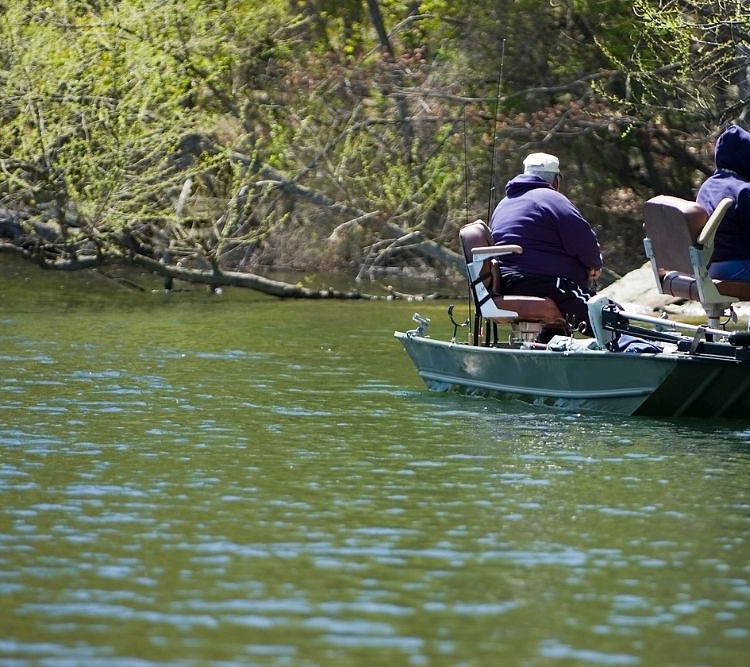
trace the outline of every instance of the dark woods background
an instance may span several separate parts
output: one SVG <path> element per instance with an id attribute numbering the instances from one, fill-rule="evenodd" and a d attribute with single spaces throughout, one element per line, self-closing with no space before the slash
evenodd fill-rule
<path id="1" fill-rule="evenodd" d="M 342 270 L 361 277 L 391 266 L 440 275 L 457 269 L 456 231 L 465 221 L 484 217 L 528 152 L 542 150 L 561 156 L 565 190 L 597 229 L 608 268 L 620 274 L 642 264 L 640 206 L 655 193 L 690 197 L 713 168 L 713 139 L 729 122 L 743 122 L 750 103 L 750 13 L 742 0 L 466 0 L 365 0 L 0 0 L 0 242 L 3 248 L 48 266 L 72 268 L 126 260 L 197 271 L 208 282 L 221 271 L 253 272 L 269 266 L 307 271 Z"/>

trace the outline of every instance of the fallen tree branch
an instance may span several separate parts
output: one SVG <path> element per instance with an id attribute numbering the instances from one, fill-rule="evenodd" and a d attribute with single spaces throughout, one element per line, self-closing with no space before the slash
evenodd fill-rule
<path id="1" fill-rule="evenodd" d="M 370 251 L 372 258 L 368 258 L 363 261 L 355 280 L 357 282 L 361 281 L 365 275 L 371 272 L 374 266 L 382 263 L 391 255 L 400 250 L 408 249 L 426 258 L 436 260 L 446 268 L 452 268 L 463 275 L 466 275 L 466 265 L 462 256 L 431 240 L 425 238 L 421 231 L 414 231 L 403 234 L 397 238 L 379 241 L 371 246 Z"/>
<path id="2" fill-rule="evenodd" d="M 64 271 L 75 271 L 115 265 L 134 265 L 154 272 L 164 277 L 197 284 L 204 284 L 214 287 L 232 286 L 252 289 L 278 298 L 357 299 L 373 300 L 380 298 L 386 298 L 355 291 L 345 292 L 331 288 L 320 290 L 316 290 L 263 277 L 256 274 L 230 271 L 220 271 L 195 269 L 173 264 L 167 264 L 142 255 L 125 256 L 115 255 L 91 255 L 72 258 L 45 259 L 32 251 L 10 243 L 0 243 L 0 251 L 15 253 L 45 269 Z"/>
<path id="3" fill-rule="evenodd" d="M 135 256 L 131 261 L 132 263 L 151 270 L 163 276 L 192 283 L 206 284 L 213 287 L 230 286 L 249 288 L 263 293 L 282 298 L 317 298 L 340 299 L 362 299 L 371 300 L 379 297 L 366 294 L 357 291 L 345 292 L 330 288 L 323 290 L 316 290 L 266 278 L 256 274 L 230 271 L 209 271 L 184 267 L 168 264 L 164 264 L 156 260 L 142 256 Z"/>

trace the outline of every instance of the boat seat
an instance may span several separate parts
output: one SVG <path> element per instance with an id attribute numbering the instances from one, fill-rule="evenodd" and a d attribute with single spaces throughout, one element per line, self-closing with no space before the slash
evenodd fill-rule
<path id="1" fill-rule="evenodd" d="M 482 318 L 493 324 L 496 338 L 496 324 L 501 323 L 509 323 L 514 337 L 526 340 L 534 340 L 545 326 L 561 330 L 568 330 L 567 324 L 556 304 L 550 298 L 508 294 L 503 293 L 500 269 L 500 258 L 504 255 L 523 252 L 520 245 L 493 245 L 490 228 L 480 219 L 463 226 L 459 232 L 459 239 L 466 263 L 475 310 L 474 345 L 478 345 Z M 489 344 L 489 327 L 486 333 L 486 344 Z"/>
<path id="2" fill-rule="evenodd" d="M 739 301 L 750 301 L 750 283 L 735 281 L 713 280 L 708 273 L 708 266 L 713 250 L 713 242 L 716 230 L 733 202 L 730 198 L 723 199 L 711 216 L 699 203 L 672 196 L 660 195 L 649 199 L 644 206 L 644 247 L 646 255 L 650 261 L 657 285 L 661 293 L 687 300 L 699 301 L 707 314 L 709 326 L 718 327 L 719 318 L 731 310 L 732 303 Z"/>

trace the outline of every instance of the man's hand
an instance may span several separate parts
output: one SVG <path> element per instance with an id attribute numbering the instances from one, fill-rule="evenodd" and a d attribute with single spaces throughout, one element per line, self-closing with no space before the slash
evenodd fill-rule
<path id="1" fill-rule="evenodd" d="M 600 277 L 602 273 L 602 267 L 596 268 L 588 268 L 588 278 L 591 283 L 596 282 Z"/>

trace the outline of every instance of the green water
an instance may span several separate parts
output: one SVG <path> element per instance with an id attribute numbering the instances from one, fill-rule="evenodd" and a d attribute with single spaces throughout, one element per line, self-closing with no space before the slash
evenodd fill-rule
<path id="1" fill-rule="evenodd" d="M 434 335 L 449 333 L 444 304 L 279 301 L 236 289 L 212 298 L 200 290 L 172 294 L 127 291 L 100 277 L 43 273 L 2 260 L 0 314 L 0 666 L 328 666 L 745 665 L 750 647 L 750 430 L 731 426 L 557 414 L 510 402 L 493 402 L 425 391 L 391 332 L 409 327 L 415 309 L 432 318 Z"/>

